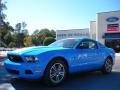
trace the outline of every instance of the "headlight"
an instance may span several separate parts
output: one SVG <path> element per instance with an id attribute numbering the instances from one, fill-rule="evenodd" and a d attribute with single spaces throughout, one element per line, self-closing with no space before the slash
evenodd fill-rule
<path id="1" fill-rule="evenodd" d="M 33 62 L 38 61 L 38 58 L 33 56 L 27 56 L 25 57 L 28 62 Z"/>

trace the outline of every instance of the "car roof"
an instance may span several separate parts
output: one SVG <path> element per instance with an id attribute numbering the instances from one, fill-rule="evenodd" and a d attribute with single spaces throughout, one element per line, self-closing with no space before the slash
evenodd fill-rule
<path id="1" fill-rule="evenodd" d="M 97 41 L 89 38 L 66 38 L 64 39 L 60 39 L 62 40 L 73 39 L 85 40 L 88 40 Z"/>

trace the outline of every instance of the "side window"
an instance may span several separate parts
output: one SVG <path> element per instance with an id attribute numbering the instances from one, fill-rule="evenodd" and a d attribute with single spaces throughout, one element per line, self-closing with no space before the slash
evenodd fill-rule
<path id="1" fill-rule="evenodd" d="M 96 42 L 92 41 L 82 41 L 79 46 L 79 48 L 84 49 L 96 49 L 97 47 L 97 46 Z"/>
<path id="2" fill-rule="evenodd" d="M 86 41 L 82 41 L 79 46 L 80 49 L 88 49 L 89 47 L 89 43 Z"/>
<path id="3" fill-rule="evenodd" d="M 96 49 L 97 47 L 95 42 L 91 41 L 89 43 L 89 49 Z"/>

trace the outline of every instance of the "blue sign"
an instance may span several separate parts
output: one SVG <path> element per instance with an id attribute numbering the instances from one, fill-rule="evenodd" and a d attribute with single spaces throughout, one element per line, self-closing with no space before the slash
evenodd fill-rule
<path id="1" fill-rule="evenodd" d="M 117 17 L 110 17 L 105 20 L 108 22 L 115 22 L 119 20 L 119 18 Z"/>

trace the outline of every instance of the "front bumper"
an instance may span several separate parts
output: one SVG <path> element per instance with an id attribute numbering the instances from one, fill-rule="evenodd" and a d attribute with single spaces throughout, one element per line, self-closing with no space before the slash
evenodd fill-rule
<path id="1" fill-rule="evenodd" d="M 38 79 L 42 77 L 44 72 L 44 67 L 42 66 L 38 63 L 19 63 L 11 62 L 9 59 L 4 61 L 4 65 L 6 69 L 9 73 L 14 75 L 19 78 L 32 79 Z"/>

